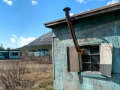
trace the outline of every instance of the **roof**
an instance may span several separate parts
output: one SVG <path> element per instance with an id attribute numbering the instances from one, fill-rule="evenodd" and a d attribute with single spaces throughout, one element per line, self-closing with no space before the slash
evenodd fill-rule
<path id="1" fill-rule="evenodd" d="M 19 52 L 21 50 L 0 50 L 0 52 Z"/>
<path id="2" fill-rule="evenodd" d="M 85 18 L 92 16 L 99 15 L 105 13 L 114 12 L 120 10 L 120 3 L 117 3 L 109 5 L 99 8 L 95 9 L 81 13 L 73 15 L 72 17 L 71 15 L 71 20 L 73 20 L 73 21 Z M 66 23 L 66 18 L 61 18 L 63 19 L 60 19 L 53 21 L 45 23 L 43 24 L 47 27 L 52 28 L 53 26 L 61 24 Z"/>
<path id="3" fill-rule="evenodd" d="M 20 52 L 20 50 L 7 50 L 10 52 Z"/>
<path id="4" fill-rule="evenodd" d="M 0 50 L 0 52 L 9 52 L 6 50 Z"/>

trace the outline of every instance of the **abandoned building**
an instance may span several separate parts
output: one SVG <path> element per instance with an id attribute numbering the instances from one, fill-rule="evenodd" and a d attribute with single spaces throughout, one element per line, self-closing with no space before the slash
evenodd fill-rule
<path id="1" fill-rule="evenodd" d="M 20 57 L 20 50 L 9 50 L 9 58 L 12 59 L 19 59 Z"/>
<path id="2" fill-rule="evenodd" d="M 48 49 L 41 49 L 34 51 L 30 51 L 28 52 L 28 56 L 32 56 L 30 55 L 37 56 L 44 56 L 49 54 L 49 53 Z"/>
<path id="3" fill-rule="evenodd" d="M 10 51 L 6 50 L 0 50 L 0 58 L 1 60 L 6 59 L 19 59 L 20 57 L 20 51 L 18 50 L 8 50 Z"/>
<path id="4" fill-rule="evenodd" d="M 53 34 L 52 49 L 52 57 L 54 72 L 54 89 L 57 90 L 120 90 L 120 3 L 115 3 L 117 4 L 114 4 L 99 8 L 85 12 L 71 16 L 70 18 L 69 13 L 70 8 L 65 8 L 64 10 L 66 13 L 66 18 L 64 18 L 57 20 L 45 23 L 45 26 L 52 29 Z"/>

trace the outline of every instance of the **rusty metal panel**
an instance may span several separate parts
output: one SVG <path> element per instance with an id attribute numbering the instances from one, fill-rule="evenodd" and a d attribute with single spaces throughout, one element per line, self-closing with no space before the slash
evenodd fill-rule
<path id="1" fill-rule="evenodd" d="M 68 67 L 68 71 L 75 72 L 79 72 L 80 70 L 80 66 L 79 62 L 80 64 L 79 57 L 79 56 L 75 48 L 75 46 L 70 46 L 72 47 L 67 47 L 67 55 Z"/>
<path id="2" fill-rule="evenodd" d="M 111 77 L 112 63 L 112 48 L 113 48 L 112 44 L 102 43 L 100 47 L 100 73 L 106 76 Z"/>

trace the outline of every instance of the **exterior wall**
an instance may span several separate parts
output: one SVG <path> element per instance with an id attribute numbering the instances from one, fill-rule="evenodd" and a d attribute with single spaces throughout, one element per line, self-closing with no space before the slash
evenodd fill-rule
<path id="1" fill-rule="evenodd" d="M 36 51 L 38 52 L 34 52 L 34 56 L 40 56 L 40 52 Z"/>
<path id="2" fill-rule="evenodd" d="M 28 52 L 28 56 L 34 55 L 34 52 Z"/>
<path id="3" fill-rule="evenodd" d="M 44 51 L 44 49 L 39 51 L 41 57 L 42 56 L 47 55 L 48 54 L 48 50 L 45 49 Z"/>
<path id="4" fill-rule="evenodd" d="M 9 58 L 12 59 L 16 59 L 20 58 L 20 52 L 18 51 L 9 51 Z M 18 52 L 18 55 L 12 55 L 13 52 Z"/>
<path id="5" fill-rule="evenodd" d="M 105 16 L 103 17 L 86 19 L 82 20 L 75 24 L 74 25 L 75 34 L 76 34 L 79 45 L 80 45 L 98 44 L 102 42 L 111 43 L 113 44 L 113 48 L 112 71 L 112 76 L 110 77 L 105 77 L 98 74 L 87 74 L 79 72 L 68 72 L 67 69 L 67 52 L 66 48 L 69 46 L 74 46 L 74 44 L 71 37 L 70 32 L 68 29 L 67 25 L 57 26 L 53 28 L 53 35 L 54 33 L 55 37 L 53 37 L 53 43 L 52 50 L 53 58 L 52 56 L 54 71 L 54 86 L 55 90 L 119 90 L 120 88 L 120 14 L 115 14 L 113 15 Z"/>
<path id="6" fill-rule="evenodd" d="M 0 58 L 1 60 L 6 59 L 8 59 L 9 58 L 8 53 L 8 51 L 0 51 Z"/>
<path id="7" fill-rule="evenodd" d="M 28 52 L 28 56 L 32 55 L 37 56 L 43 56 L 49 54 L 48 50 L 47 49 L 43 50 L 45 49 L 39 51 L 33 52 Z"/>
<path id="8" fill-rule="evenodd" d="M 5 57 L 4 56 L 0 56 L 0 59 L 5 59 Z"/>

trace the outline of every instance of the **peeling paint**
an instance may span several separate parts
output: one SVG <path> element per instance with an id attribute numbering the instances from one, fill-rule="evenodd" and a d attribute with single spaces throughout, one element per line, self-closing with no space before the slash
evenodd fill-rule
<path id="1" fill-rule="evenodd" d="M 66 25 L 60 26 L 53 28 L 53 33 L 54 33 L 56 37 L 52 38 L 54 39 L 53 46 L 53 65 L 55 65 L 54 68 L 54 75 L 55 79 L 54 82 L 54 86 L 55 90 L 120 90 L 120 14 L 115 14 L 117 15 L 111 15 L 103 17 L 100 17 L 96 19 L 89 19 L 81 21 L 75 24 L 74 25 L 75 33 L 77 37 L 78 42 L 80 46 L 82 45 L 86 45 L 95 44 L 103 42 L 108 43 L 112 43 L 113 45 L 113 49 L 112 76 L 111 78 L 103 78 L 96 76 L 98 75 L 92 75 L 94 76 L 89 75 L 85 76 L 86 75 L 81 75 L 81 73 L 77 72 L 68 72 L 67 69 L 67 53 L 66 48 L 69 46 L 74 46 L 70 33 Z"/>

